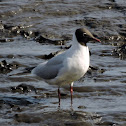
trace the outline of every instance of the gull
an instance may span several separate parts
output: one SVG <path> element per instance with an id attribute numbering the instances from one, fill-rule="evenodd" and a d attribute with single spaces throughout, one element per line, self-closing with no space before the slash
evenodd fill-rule
<path id="1" fill-rule="evenodd" d="M 43 80 L 48 83 L 51 84 L 58 85 L 58 90 L 59 106 L 60 104 L 60 96 L 61 98 L 60 91 L 60 87 L 63 85 L 69 84 L 70 86 L 71 100 L 71 105 L 72 103 L 73 86 L 73 82 L 78 80 L 82 77 L 84 76 L 88 69 L 89 68 L 90 60 L 89 50 L 87 44 L 90 41 L 96 41 L 100 42 L 100 40 L 96 38 L 85 28 L 80 28 L 76 29 L 74 34 L 73 35 L 73 40 L 71 48 L 70 48 L 66 51 L 63 53 L 56 56 L 52 58 L 46 62 L 40 64 L 32 70 L 32 74 L 34 74 L 38 76 Z"/>

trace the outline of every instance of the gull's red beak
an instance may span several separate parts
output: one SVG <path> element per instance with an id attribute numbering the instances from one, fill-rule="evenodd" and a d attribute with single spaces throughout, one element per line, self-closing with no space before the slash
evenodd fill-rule
<path id="1" fill-rule="evenodd" d="M 100 43 L 102 42 L 98 39 L 94 37 L 93 39 L 96 41 L 100 42 Z"/>

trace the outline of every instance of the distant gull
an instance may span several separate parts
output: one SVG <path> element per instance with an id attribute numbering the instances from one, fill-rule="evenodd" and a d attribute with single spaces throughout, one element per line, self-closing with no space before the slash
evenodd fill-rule
<path id="1" fill-rule="evenodd" d="M 73 35 L 73 38 L 72 47 L 65 52 L 56 56 L 52 58 L 48 61 L 40 64 L 32 70 L 32 74 L 34 74 L 38 76 L 44 80 L 46 82 L 50 84 L 53 84 L 58 85 L 58 90 L 59 106 L 60 104 L 60 96 L 61 98 L 60 91 L 60 86 L 68 84 L 70 84 L 71 100 L 71 105 L 72 103 L 73 86 L 73 82 L 79 79 L 84 76 L 84 75 L 87 71 L 89 67 L 90 61 L 89 50 L 87 44 L 87 42 L 92 41 L 96 41 L 100 42 L 100 40 L 96 38 L 85 28 L 78 28 Z"/>

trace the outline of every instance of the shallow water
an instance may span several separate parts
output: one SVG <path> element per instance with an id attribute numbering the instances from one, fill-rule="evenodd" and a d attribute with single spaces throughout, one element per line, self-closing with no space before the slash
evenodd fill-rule
<path id="1" fill-rule="evenodd" d="M 6 60 L 8 64 L 11 64 L 12 70 L 6 70 L 0 73 L 0 125 L 18 125 L 22 126 L 29 125 L 52 125 L 50 126 L 61 125 L 65 126 L 68 125 L 81 125 L 92 126 L 96 125 L 101 126 L 126 126 L 126 108 L 125 110 L 126 102 L 126 61 L 120 59 L 119 55 L 115 55 L 113 52 L 117 47 L 125 43 L 126 13 L 126 4 L 125 0 L 114 0 L 96 1 L 86 0 L 72 1 L 70 0 L 66 1 L 50 0 L 46 1 L 36 0 L 18 2 L 14 0 L 11 2 L 7 0 L 6 1 L 0 0 L 0 20 L 2 21 L 0 25 L 0 61 Z M 57 86 L 48 84 L 39 79 L 31 77 L 29 73 L 25 73 L 25 68 L 35 66 L 40 63 L 45 61 L 48 59 L 43 59 L 43 55 L 58 51 L 61 51 L 61 47 L 65 47 L 71 44 L 72 35 L 75 29 L 82 26 L 86 26 L 92 33 L 102 40 L 102 43 L 88 43 L 91 53 L 91 66 L 98 68 L 97 70 L 91 70 L 82 78 L 74 83 L 73 105 L 71 105 L 69 89 L 69 85 L 61 88 L 62 95 L 61 98 L 61 104 L 60 108 L 58 107 Z M 53 44 L 36 42 L 37 35 L 32 34 L 38 32 L 45 37 L 52 40 L 66 40 L 66 45 L 57 45 Z"/>

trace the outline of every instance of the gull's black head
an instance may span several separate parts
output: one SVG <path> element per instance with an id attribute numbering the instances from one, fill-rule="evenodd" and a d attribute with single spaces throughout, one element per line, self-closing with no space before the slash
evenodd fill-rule
<path id="1" fill-rule="evenodd" d="M 94 37 L 87 29 L 83 28 L 80 28 L 75 31 L 75 35 L 77 39 L 78 42 L 82 45 L 86 46 L 86 43 L 90 41 L 96 41 L 100 42 L 100 40 Z"/>

